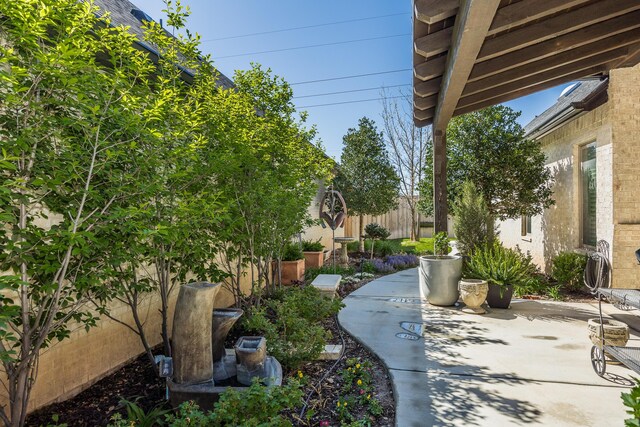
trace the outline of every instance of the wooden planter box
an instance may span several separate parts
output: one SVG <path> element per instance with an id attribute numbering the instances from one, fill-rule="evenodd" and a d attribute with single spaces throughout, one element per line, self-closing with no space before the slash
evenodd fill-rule
<path id="1" fill-rule="evenodd" d="M 301 281 L 304 279 L 305 265 L 305 258 L 300 260 L 290 261 L 282 261 L 281 266 L 282 270 L 281 275 L 282 284 L 286 285 L 291 284 L 295 281 Z M 277 283 L 278 271 L 277 273 L 278 264 L 275 260 L 272 265 L 272 268 L 275 273 L 275 279 Z"/>
<path id="2" fill-rule="evenodd" d="M 305 268 L 319 268 L 323 266 L 324 262 L 324 251 L 314 252 L 307 252 L 303 252 L 305 259 Z"/>

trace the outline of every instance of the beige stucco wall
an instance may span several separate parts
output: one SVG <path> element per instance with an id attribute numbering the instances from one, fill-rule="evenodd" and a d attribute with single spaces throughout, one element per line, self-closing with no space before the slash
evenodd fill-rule
<path id="1" fill-rule="evenodd" d="M 606 104 L 567 123 L 540 139 L 550 168 L 556 181 L 553 188 L 556 205 L 532 219 L 532 234 L 521 236 L 521 219 L 504 221 L 499 224 L 501 240 L 508 246 L 520 248 L 531 253 L 536 263 L 549 273 L 552 257 L 563 251 L 584 251 L 581 236 L 581 205 L 579 147 L 596 141 L 597 189 L 596 223 L 597 240 L 603 239 L 610 243 L 613 268 L 612 283 L 613 287 L 640 288 L 640 268 L 635 260 L 634 252 L 640 245 L 640 193 L 637 186 L 640 181 L 640 65 L 632 68 L 613 70 L 610 75 L 609 100 Z"/>

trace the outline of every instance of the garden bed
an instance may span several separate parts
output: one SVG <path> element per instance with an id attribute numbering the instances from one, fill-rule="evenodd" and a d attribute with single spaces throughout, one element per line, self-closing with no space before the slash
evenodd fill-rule
<path id="1" fill-rule="evenodd" d="M 316 361 L 303 364 L 300 369 L 288 373 L 289 377 L 301 379 L 303 384 L 303 393 L 306 404 L 303 416 L 300 408 L 284 413 L 294 425 L 323 425 L 336 426 L 341 424 L 340 418 L 351 417 L 356 420 L 366 420 L 364 425 L 391 426 L 395 424 L 395 407 L 391 383 L 384 365 L 372 354 L 341 329 L 334 316 L 323 321 L 323 326 L 332 332 L 333 337 L 329 342 L 344 345 L 344 352 L 340 361 Z M 29 415 L 27 422 L 28 426 L 45 426 L 51 424 L 54 419 L 69 426 L 106 426 L 114 414 L 119 413 L 126 418 L 126 410 L 119 402 L 124 398 L 130 401 L 136 401 L 139 406 L 147 411 L 155 407 L 166 405 L 164 380 L 157 377 L 149 366 L 146 356 L 142 355 L 73 398 L 63 402 L 52 404 Z M 380 414 L 375 418 L 368 415 L 367 405 L 354 405 L 347 408 L 337 405 L 344 402 L 344 374 L 355 367 L 347 365 L 356 363 L 363 366 L 371 366 L 367 370 L 371 378 L 370 392 L 363 396 L 363 400 L 368 394 L 379 403 Z M 342 298 L 372 279 L 353 284 L 340 285 L 339 293 Z M 240 330 L 232 330 L 228 343 L 244 332 Z M 308 420 L 306 414 L 312 414 Z"/>

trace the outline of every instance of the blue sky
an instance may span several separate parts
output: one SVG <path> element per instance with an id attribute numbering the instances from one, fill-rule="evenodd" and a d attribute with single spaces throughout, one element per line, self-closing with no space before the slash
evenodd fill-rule
<path id="1" fill-rule="evenodd" d="M 318 135 L 330 156 L 339 159 L 342 146 L 342 137 L 350 127 L 355 127 L 360 117 L 367 116 L 375 120 L 381 129 L 381 104 L 379 100 L 341 104 L 337 103 L 380 98 L 380 87 L 387 87 L 389 93 L 400 90 L 410 90 L 412 53 L 411 0 L 326 0 L 315 2 L 296 0 L 182 0 L 191 10 L 187 28 L 203 36 L 202 50 L 212 55 L 216 68 L 231 78 L 235 69 L 248 69 L 251 62 L 261 63 L 293 85 L 296 106 L 309 112 L 308 123 L 317 125 Z M 523 125 L 554 103 L 562 90 L 566 85 L 551 89 L 505 104 L 523 113 L 519 120 Z M 132 0 L 135 4 L 157 21 L 164 17 L 162 0 Z M 295 84 L 307 81 L 407 69 L 407 71 L 307 84 Z M 375 90 L 307 97 L 313 95 L 370 88 Z M 300 49 L 290 49 L 326 43 L 341 43 L 333 45 Z M 233 37 L 271 31 L 279 31 L 250 37 Z M 307 26 L 316 27 L 287 31 L 278 30 Z M 315 25 L 357 20 L 340 24 L 319 26 Z M 258 53 L 289 48 L 281 52 Z M 349 41 L 376 38 L 377 39 L 355 42 Z M 335 105 L 313 107 L 320 104 Z"/>

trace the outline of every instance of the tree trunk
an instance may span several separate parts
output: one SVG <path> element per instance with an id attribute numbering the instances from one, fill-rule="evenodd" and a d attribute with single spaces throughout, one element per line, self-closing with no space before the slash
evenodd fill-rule
<path id="1" fill-rule="evenodd" d="M 359 233 L 358 237 L 359 243 L 359 252 L 363 252 L 365 251 L 364 244 L 364 236 L 363 238 L 364 232 L 364 219 L 362 213 L 359 217 Z"/>
<path id="2" fill-rule="evenodd" d="M 15 381 L 14 387 L 15 393 L 11 396 L 14 400 L 11 404 L 11 427 L 19 427 L 24 425 L 27 412 L 28 397 L 30 393 L 29 368 L 25 367 L 17 372 L 17 378 L 13 379 L 13 378 L 9 381 Z"/>
<path id="3" fill-rule="evenodd" d="M 411 220 L 410 241 L 416 241 L 417 239 L 417 233 L 418 235 L 416 228 L 417 223 L 416 218 L 416 210 L 414 206 L 410 205 L 411 219 Z"/>
<path id="4" fill-rule="evenodd" d="M 494 239 L 495 237 L 495 219 L 493 215 L 489 215 L 489 220 L 487 224 L 487 235 L 489 239 Z"/>

